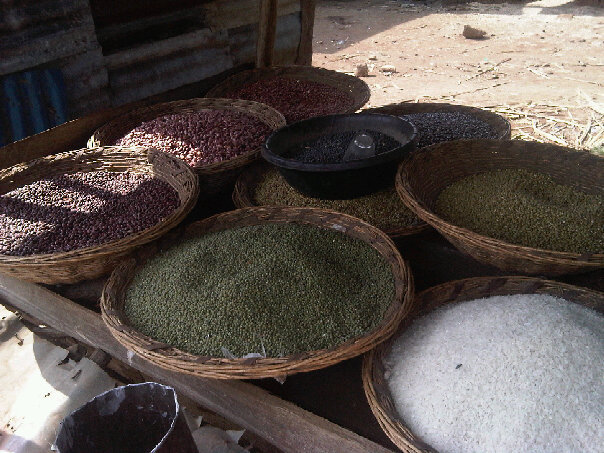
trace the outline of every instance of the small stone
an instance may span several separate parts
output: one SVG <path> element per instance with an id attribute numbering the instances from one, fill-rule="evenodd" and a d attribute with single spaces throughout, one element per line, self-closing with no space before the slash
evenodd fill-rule
<path id="1" fill-rule="evenodd" d="M 384 65 L 380 67 L 380 71 L 386 73 L 395 73 L 397 72 L 395 66 L 391 65 Z"/>
<path id="2" fill-rule="evenodd" d="M 486 32 L 480 29 L 474 28 L 468 25 L 465 25 L 462 33 L 465 38 L 468 39 L 484 39 L 487 34 Z"/>
<path id="3" fill-rule="evenodd" d="M 378 55 L 372 54 L 370 55 L 369 55 L 368 59 L 372 61 L 376 61 L 378 59 L 377 56 Z"/>
<path id="4" fill-rule="evenodd" d="M 367 77 L 369 74 L 369 70 L 367 64 L 358 64 L 355 69 L 355 76 L 360 77 Z"/>

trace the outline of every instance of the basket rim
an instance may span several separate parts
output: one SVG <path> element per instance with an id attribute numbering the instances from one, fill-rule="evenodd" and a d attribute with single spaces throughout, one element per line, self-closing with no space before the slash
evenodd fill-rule
<path id="1" fill-rule="evenodd" d="M 174 162 L 178 162 L 184 172 L 188 174 L 188 180 L 192 186 L 191 196 L 177 207 L 169 216 L 150 227 L 119 239 L 95 245 L 62 252 L 21 256 L 0 254 L 0 266 L 36 266 L 41 264 L 64 263 L 76 261 L 109 251 L 117 253 L 126 251 L 146 242 L 145 237 L 157 231 L 162 231 L 166 225 L 170 225 L 187 214 L 195 205 L 199 192 L 199 185 L 197 179 L 191 169 L 182 160 L 153 148 L 145 147 L 123 147 L 105 146 L 99 147 L 78 149 L 43 157 L 0 170 L 0 181 L 6 177 L 10 177 L 17 172 L 46 162 L 51 163 L 88 155 L 92 157 L 93 153 L 99 153 L 105 158 L 115 158 L 126 153 L 135 156 L 139 156 L 141 152 L 147 153 L 148 165 L 152 165 L 153 156 L 161 155 L 166 159 Z M 119 173 L 130 171 L 134 166 L 119 171 Z"/>
<path id="2" fill-rule="evenodd" d="M 383 370 L 381 366 L 382 355 L 387 351 L 391 344 L 408 326 L 413 320 L 442 306 L 472 300 L 478 298 L 471 295 L 464 299 L 464 291 L 485 289 L 490 295 L 481 295 L 477 297 L 488 297 L 505 294 L 548 294 L 563 298 L 565 293 L 576 294 L 596 300 L 600 311 L 604 310 L 604 293 L 594 290 L 551 280 L 536 277 L 516 276 L 488 276 L 486 277 L 474 277 L 446 282 L 426 289 L 416 295 L 412 311 L 399 326 L 396 333 L 388 340 L 378 345 L 363 356 L 362 373 L 363 388 L 370 407 L 381 428 L 392 442 L 403 451 L 415 453 L 435 453 L 435 450 L 412 432 L 396 412 L 392 396 L 387 385 L 377 385 L 375 381 L 376 375 L 383 379 Z M 581 301 L 570 301 L 591 308 L 595 308 Z"/>
<path id="3" fill-rule="evenodd" d="M 512 128 L 510 120 L 504 116 L 487 109 L 475 106 L 442 102 L 402 102 L 400 103 L 394 103 L 381 106 L 364 109 L 363 112 L 382 113 L 393 115 L 407 115 L 417 113 L 459 112 L 473 114 L 478 118 L 486 118 L 490 119 L 489 124 L 492 126 L 498 122 L 496 130 L 498 137 L 494 140 L 507 140 L 511 138 L 511 134 Z M 394 113 L 399 108 L 403 110 L 409 109 L 413 110 L 414 106 L 417 109 L 428 108 L 429 110 L 422 112 Z"/>
<path id="4" fill-rule="evenodd" d="M 282 223 L 294 223 L 312 225 L 320 228 L 333 229 L 347 235 L 352 227 L 368 233 L 369 238 L 360 239 L 373 248 L 390 264 L 395 287 L 395 296 L 385 310 L 381 322 L 364 335 L 352 338 L 331 348 L 297 353 L 282 357 L 250 358 L 227 358 L 192 354 L 159 342 L 129 326 L 128 321 L 123 312 L 123 301 L 118 301 L 110 288 L 120 277 L 128 285 L 136 268 L 140 264 L 134 256 L 113 271 L 104 287 L 101 299 L 101 312 L 105 323 L 117 340 L 143 357 L 161 366 L 200 376 L 224 379 L 236 379 L 277 377 L 322 368 L 359 355 L 390 337 L 411 308 L 413 299 L 413 278 L 409 267 L 403 259 L 390 238 L 378 229 L 359 219 L 345 214 L 314 208 L 280 207 L 250 207 L 219 214 L 189 225 L 183 234 L 187 237 L 253 224 Z M 252 219 L 252 223 L 230 220 L 240 214 Z M 387 253 L 376 248 L 374 244 L 379 244 Z M 284 220 L 279 215 L 292 215 Z"/>
<path id="5" fill-rule="evenodd" d="M 462 143 L 497 143 L 502 147 L 508 142 L 521 143 L 528 143 L 532 146 L 539 145 L 554 147 L 570 152 L 591 156 L 595 159 L 603 159 L 587 152 L 575 151 L 568 151 L 570 148 L 555 145 L 519 140 L 466 139 L 440 143 L 419 149 L 405 158 L 400 164 L 395 177 L 397 191 L 405 204 L 423 220 L 437 230 L 471 242 L 478 242 L 482 248 L 498 251 L 502 249 L 511 252 L 515 252 L 529 258 L 536 258 L 540 260 L 549 260 L 555 263 L 594 266 L 604 266 L 604 252 L 588 253 L 581 253 L 550 250 L 510 243 L 500 239 L 480 234 L 466 228 L 455 225 L 445 220 L 425 205 L 424 201 L 416 195 L 410 184 L 410 175 L 407 168 L 413 160 L 426 153 L 443 148 L 449 144 Z M 494 161 L 500 156 L 492 156 Z M 500 147 L 499 152 L 506 151 Z"/>
<path id="6" fill-rule="evenodd" d="M 256 203 L 253 196 L 253 192 L 256 186 L 256 179 L 260 177 L 272 169 L 272 166 L 266 162 L 257 162 L 245 169 L 239 176 L 236 181 L 232 195 L 233 202 L 237 208 L 255 207 L 264 206 L 280 206 L 278 205 L 261 205 Z M 429 229 L 430 225 L 417 217 L 418 223 L 406 226 L 402 226 L 397 228 L 379 228 L 391 238 L 394 238 L 418 234 Z M 317 208 L 321 210 L 326 208 Z"/>
<path id="7" fill-rule="evenodd" d="M 353 91 L 358 94 L 358 98 L 351 93 L 340 88 L 339 84 L 332 85 L 326 82 L 325 83 L 338 89 L 349 96 L 353 102 L 353 105 L 343 113 L 354 113 L 365 105 L 369 100 L 371 95 L 371 91 L 367 83 L 361 79 L 346 73 L 314 66 L 300 65 L 276 65 L 264 68 L 254 68 L 241 71 L 230 76 L 215 85 L 206 93 L 205 97 L 220 97 L 228 93 L 227 89 L 232 85 L 242 86 L 251 78 L 253 82 L 258 80 L 280 76 L 286 77 L 297 76 L 303 79 L 306 74 L 314 74 L 320 76 L 326 80 L 331 80 L 335 78 L 347 81 L 349 86 L 353 87 Z"/>
<path id="8" fill-rule="evenodd" d="M 119 116 L 112 119 L 96 129 L 88 140 L 87 147 L 109 146 L 113 145 L 103 145 L 98 137 L 99 134 L 111 129 L 122 123 L 124 119 L 132 117 L 139 117 L 143 114 L 150 111 L 157 111 L 157 117 L 169 114 L 178 113 L 178 110 L 192 109 L 196 111 L 225 110 L 235 110 L 257 119 L 274 131 L 286 125 L 285 117 L 277 110 L 265 104 L 255 101 L 237 99 L 204 97 L 158 103 L 133 109 Z M 236 163 L 247 161 L 251 157 L 259 156 L 263 145 L 257 148 L 228 159 L 210 164 L 190 166 L 196 173 L 213 173 L 225 166 L 232 166 Z M 252 109 L 257 109 L 275 120 L 276 127 L 270 124 Z"/>

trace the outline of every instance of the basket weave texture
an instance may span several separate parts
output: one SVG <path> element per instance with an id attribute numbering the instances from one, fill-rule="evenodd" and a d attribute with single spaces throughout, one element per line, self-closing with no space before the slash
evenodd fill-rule
<path id="1" fill-rule="evenodd" d="M 352 101 L 351 107 L 345 111 L 335 112 L 343 114 L 354 113 L 369 101 L 371 92 L 367 84 L 359 78 L 350 75 L 327 69 L 309 66 L 276 66 L 268 68 L 260 68 L 242 71 L 229 77 L 209 90 L 205 96 L 215 98 L 226 97 L 243 86 L 264 79 L 269 79 L 277 77 L 283 77 L 319 83 L 336 88 L 348 95 Z"/>
<path id="2" fill-rule="evenodd" d="M 459 140 L 432 145 L 414 153 L 402 162 L 396 175 L 396 188 L 403 201 L 422 219 L 439 231 L 446 239 L 459 249 L 481 262 L 493 265 L 507 272 L 526 274 L 552 276 L 589 271 L 604 267 L 604 253 L 583 254 L 539 249 L 509 243 L 475 233 L 467 229 L 451 224 L 437 215 L 434 210 L 437 198 L 443 189 L 460 179 L 475 174 L 502 169 L 522 169 L 548 175 L 556 182 L 590 194 L 604 194 L 604 159 L 591 154 L 560 146 L 542 143 L 514 140 Z"/>
<path id="3" fill-rule="evenodd" d="M 178 194 L 180 204 L 172 213 L 154 226 L 114 241 L 65 252 L 24 256 L 0 255 L 0 272 L 22 279 L 45 284 L 68 284 L 99 277 L 108 273 L 136 248 L 160 237 L 183 220 L 196 203 L 199 189 L 197 179 L 191 169 L 181 160 L 167 154 L 147 148 L 102 147 L 72 151 L 42 158 L 25 163 L 0 171 L 0 193 L 4 194 L 17 188 L 43 178 L 78 172 L 110 171 L 148 174 L 169 184 Z"/>
<path id="4" fill-rule="evenodd" d="M 503 140 L 510 139 L 511 135 L 511 124 L 505 117 L 490 111 L 481 109 L 476 107 L 446 103 L 399 103 L 363 110 L 363 113 L 376 113 L 400 116 L 413 114 L 434 113 L 459 113 L 472 116 L 482 121 L 487 124 L 495 131 L 497 140 Z"/>
<path id="5" fill-rule="evenodd" d="M 143 254 L 135 259 L 131 259 L 117 267 L 107 282 L 102 294 L 101 305 L 103 319 L 114 336 L 124 346 L 157 365 L 169 370 L 210 378 L 227 379 L 254 379 L 283 376 L 323 368 L 364 353 L 392 335 L 400 322 L 411 308 L 413 291 L 412 275 L 393 243 L 384 233 L 372 226 L 353 217 L 334 212 L 310 208 L 257 207 L 241 209 L 217 215 L 189 225 L 182 234 L 184 238 L 200 236 L 209 233 L 237 227 L 273 223 L 292 223 L 310 225 L 323 228 L 333 228 L 349 236 L 362 240 L 376 249 L 391 266 L 395 288 L 395 296 L 378 326 L 363 336 L 349 340 L 343 344 L 330 349 L 310 351 L 285 357 L 270 358 L 226 358 L 194 355 L 155 341 L 132 328 L 123 312 L 125 292 L 134 275 L 137 266 L 141 265 L 151 253 Z"/>
<path id="6" fill-rule="evenodd" d="M 136 109 L 110 121 L 95 131 L 87 143 L 89 148 L 111 145 L 143 122 L 152 120 L 164 115 L 194 113 L 206 110 L 230 110 L 251 116 L 261 121 L 274 131 L 286 125 L 284 117 L 274 109 L 266 105 L 254 101 L 225 99 L 198 98 L 157 104 Z M 233 184 L 242 169 L 260 156 L 260 148 L 256 149 L 227 160 L 193 168 L 199 177 L 200 193 L 202 198 L 231 189 Z"/>
<path id="7" fill-rule="evenodd" d="M 246 168 L 240 175 L 236 182 L 232 196 L 233 202 L 237 208 L 241 208 L 259 206 L 254 196 L 255 190 L 257 186 L 265 174 L 271 167 L 263 163 L 257 163 Z M 424 231 L 430 228 L 429 225 L 417 218 L 415 223 L 408 225 L 404 225 L 394 228 L 385 228 L 381 230 L 390 237 L 394 238 L 416 234 Z"/>
<path id="8" fill-rule="evenodd" d="M 393 399 L 386 380 L 383 362 L 388 353 L 395 338 L 407 329 L 416 318 L 430 312 L 443 305 L 494 296 L 520 294 L 546 294 L 566 299 L 604 313 L 604 293 L 552 281 L 527 277 L 481 277 L 454 281 L 430 288 L 416 296 L 412 313 L 402 322 L 397 332 L 390 340 L 379 345 L 364 356 L 362 375 L 364 390 L 373 414 L 386 434 L 401 451 L 411 453 L 426 453 L 435 451 L 409 430 L 396 411 Z"/>

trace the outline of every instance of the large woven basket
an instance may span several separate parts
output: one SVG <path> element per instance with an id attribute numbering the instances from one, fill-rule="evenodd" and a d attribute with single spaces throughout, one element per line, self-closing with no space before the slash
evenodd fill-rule
<path id="1" fill-rule="evenodd" d="M 400 116 L 413 114 L 434 113 L 460 113 L 472 116 L 482 121 L 490 126 L 496 134 L 496 139 L 501 140 L 510 139 L 511 135 L 511 124 L 506 118 L 493 112 L 475 107 L 469 106 L 446 103 L 398 103 L 364 110 L 363 113 L 376 113 Z"/>
<path id="2" fill-rule="evenodd" d="M 60 253 L 19 256 L 0 255 L 0 272 L 26 280 L 48 284 L 71 283 L 99 277 L 108 273 L 129 254 L 138 247 L 158 238 L 182 221 L 197 202 L 198 190 L 197 178 L 188 166 L 181 160 L 161 152 L 144 148 L 129 148 L 105 147 L 99 148 L 78 150 L 41 158 L 0 171 L 0 193 L 3 194 L 42 178 L 83 171 L 87 172 L 100 171 L 127 172 L 149 174 L 169 184 L 178 193 L 180 204 L 168 217 L 151 227 L 120 239 L 97 245 Z"/>
<path id="3" fill-rule="evenodd" d="M 309 208 L 258 207 L 242 209 L 221 214 L 187 226 L 183 237 L 192 237 L 236 227 L 272 223 L 293 223 L 311 225 L 328 229 L 332 228 L 349 236 L 365 241 L 378 251 L 391 265 L 395 286 L 395 296 L 378 326 L 363 336 L 352 339 L 332 349 L 311 351 L 280 358 L 232 359 L 217 357 L 202 357 L 184 352 L 153 340 L 130 327 L 123 311 L 124 295 L 138 265 L 145 261 L 143 256 L 125 262 L 114 271 L 103 290 L 101 306 L 104 321 L 118 341 L 144 358 L 167 369 L 211 378 L 228 379 L 252 379 L 282 376 L 326 367 L 363 353 L 389 337 L 396 329 L 399 323 L 408 312 L 412 303 L 413 286 L 411 273 L 390 239 L 378 229 L 353 217 L 338 213 Z"/>
<path id="4" fill-rule="evenodd" d="M 552 276 L 582 272 L 604 267 L 604 253 L 583 254 L 539 249 L 512 244 L 475 233 L 467 229 L 451 224 L 437 215 L 434 210 L 436 201 L 442 190 L 456 181 L 470 175 L 500 169 L 523 169 L 548 175 L 557 183 L 567 185 L 586 193 L 595 194 L 604 194 L 604 159 L 588 153 L 550 144 L 513 140 L 461 140 L 441 143 L 424 148 L 412 154 L 401 163 L 396 178 L 397 191 L 403 200 L 418 216 L 436 229 L 456 247 L 481 262 L 493 265 L 507 272 Z"/>
<path id="5" fill-rule="evenodd" d="M 285 118 L 273 108 L 257 102 L 242 100 L 198 98 L 157 104 L 133 110 L 109 122 L 96 130 L 88 142 L 88 147 L 113 145 L 117 140 L 142 123 L 164 115 L 193 113 L 208 110 L 230 110 L 251 116 L 263 122 L 272 130 L 277 130 L 285 125 Z M 193 167 L 199 177 L 200 197 L 204 198 L 226 190 L 230 191 L 237 177 L 243 168 L 258 158 L 260 154 L 260 148 L 253 150 L 228 160 L 207 165 Z"/>
<path id="6" fill-rule="evenodd" d="M 452 281 L 428 289 L 415 296 L 413 311 L 404 320 L 394 336 L 371 351 L 364 357 L 362 374 L 364 390 L 370 406 L 381 427 L 395 445 L 404 452 L 415 453 L 435 452 L 432 448 L 415 435 L 405 424 L 396 411 L 393 399 L 385 378 L 384 359 L 388 354 L 395 339 L 410 326 L 414 319 L 430 312 L 442 305 L 495 296 L 521 294 L 547 294 L 580 304 L 604 313 L 604 293 L 552 281 L 527 277 L 505 277 L 483 277 Z"/>
<path id="7" fill-rule="evenodd" d="M 319 83 L 336 88 L 346 94 L 352 101 L 351 107 L 345 111 L 331 112 L 343 114 L 353 113 L 365 105 L 369 100 L 371 92 L 367 84 L 359 78 L 332 70 L 309 66 L 274 66 L 276 67 L 251 69 L 234 74 L 215 86 L 207 92 L 206 97 L 228 97 L 234 92 L 245 85 L 259 80 L 283 77 Z M 318 98 L 316 102 L 322 102 Z"/>
<path id="8" fill-rule="evenodd" d="M 240 175 L 236 182 L 232 197 L 234 203 L 237 208 L 241 208 L 258 206 L 254 196 L 255 189 L 266 173 L 272 167 L 263 163 L 257 163 L 245 169 Z M 394 238 L 416 234 L 429 229 L 429 225 L 417 218 L 415 222 L 409 225 L 402 225 L 397 227 L 381 228 L 389 237 Z M 373 225 L 378 227 L 380 225 Z"/>

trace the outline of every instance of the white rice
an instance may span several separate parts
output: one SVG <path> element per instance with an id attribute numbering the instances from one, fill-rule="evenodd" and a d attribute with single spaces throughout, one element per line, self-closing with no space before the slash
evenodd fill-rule
<path id="1" fill-rule="evenodd" d="M 596 312 L 580 305 L 546 295 L 516 295 L 493 297 L 448 305 L 418 319 L 394 342 L 385 362 L 387 379 L 397 410 L 405 424 L 417 435 L 441 453 L 483 452 L 604 452 L 604 317 Z"/>

